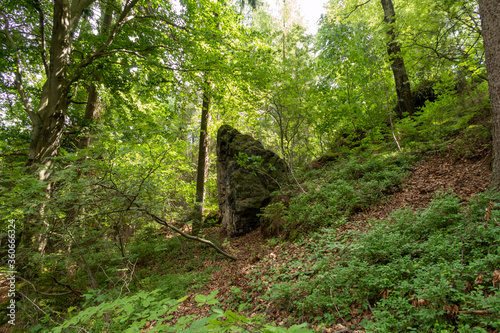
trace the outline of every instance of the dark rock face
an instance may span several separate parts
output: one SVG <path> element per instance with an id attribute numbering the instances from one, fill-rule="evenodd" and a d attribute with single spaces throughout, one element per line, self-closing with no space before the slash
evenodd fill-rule
<path id="1" fill-rule="evenodd" d="M 219 208 L 222 219 L 222 226 L 230 237 L 243 235 L 257 228 L 261 222 L 257 214 L 261 214 L 261 208 L 265 207 L 270 201 L 270 194 L 278 189 L 287 180 L 286 163 L 273 152 L 265 149 L 261 143 L 248 135 L 244 135 L 229 125 L 224 125 L 219 128 L 217 136 L 217 180 L 219 196 Z"/>

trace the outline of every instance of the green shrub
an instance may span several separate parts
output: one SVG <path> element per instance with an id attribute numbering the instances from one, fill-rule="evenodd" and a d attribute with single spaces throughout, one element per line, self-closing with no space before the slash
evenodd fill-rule
<path id="1" fill-rule="evenodd" d="M 499 328 L 500 324 L 500 306 L 499 287 L 492 287 L 492 274 L 500 265 L 500 229 L 495 225 L 494 218 L 500 215 L 500 211 L 492 211 L 493 216 L 488 222 L 483 219 L 489 200 L 499 200 L 499 194 L 483 194 L 468 206 L 464 206 L 454 194 L 441 194 L 425 210 L 414 212 L 406 210 L 395 213 L 389 221 L 383 221 L 367 234 L 359 236 L 359 241 L 351 244 L 343 260 L 325 274 L 329 276 L 327 285 L 318 281 L 321 289 L 332 288 L 335 304 L 372 304 L 374 323 L 365 322 L 365 327 L 372 331 L 388 331 L 401 332 L 411 330 L 431 332 L 438 328 L 453 331 L 455 327 Z M 455 313 L 453 309 L 466 310 L 487 310 L 493 313 L 480 316 Z M 480 273 L 484 275 L 484 281 L 476 285 L 473 283 Z"/>
<path id="2" fill-rule="evenodd" d="M 250 318 L 229 310 L 225 311 L 215 306 L 220 303 L 215 297 L 219 291 L 215 291 L 208 295 L 196 295 L 195 300 L 199 306 L 206 305 L 214 305 L 211 316 L 205 317 L 197 317 L 192 315 L 182 316 L 173 321 L 175 313 L 180 303 L 187 298 L 183 298 L 178 300 L 162 297 L 159 289 L 149 292 L 142 291 L 133 295 L 111 300 L 104 301 L 92 293 L 84 295 L 88 301 L 94 300 L 99 301 L 98 305 L 88 307 L 72 315 L 60 325 L 51 330 L 55 333 L 64 332 L 77 332 L 85 330 L 96 332 L 136 332 L 141 331 L 147 326 L 149 332 L 235 332 L 290 333 L 309 333 L 314 331 L 305 328 L 308 324 L 294 325 L 289 328 L 277 327 L 269 324 L 260 316 Z"/>
<path id="3" fill-rule="evenodd" d="M 403 155 L 393 156 L 376 155 L 366 160 L 359 158 L 353 158 L 329 165 L 321 170 L 310 170 L 298 176 L 302 181 L 301 186 L 306 193 L 286 192 L 282 195 L 290 197 L 289 202 L 275 202 L 267 206 L 263 212 L 263 229 L 266 235 L 283 235 L 289 239 L 295 239 L 302 232 L 317 230 L 322 227 L 343 226 L 347 217 L 362 210 L 379 201 L 392 192 L 395 187 L 399 186 L 411 167 L 412 158 Z"/>
<path id="4" fill-rule="evenodd" d="M 494 271 L 500 268 L 500 208 L 500 193 L 483 193 L 465 205 L 455 194 L 440 192 L 426 209 L 415 211 L 407 209 L 394 212 L 387 220 L 370 222 L 374 225 L 369 231 L 364 233 L 353 231 L 339 234 L 335 227 L 323 228 L 300 244 L 311 252 L 309 257 L 293 262 L 302 267 L 301 273 L 286 279 L 272 269 L 262 276 L 254 276 L 254 284 L 263 283 L 270 286 L 265 297 L 279 307 L 299 315 L 306 314 L 320 316 L 323 323 L 333 323 L 340 320 L 340 316 L 347 321 L 366 313 L 371 313 L 371 321 L 364 320 L 361 325 L 369 332 L 486 332 L 500 329 L 500 286 L 493 286 Z"/>

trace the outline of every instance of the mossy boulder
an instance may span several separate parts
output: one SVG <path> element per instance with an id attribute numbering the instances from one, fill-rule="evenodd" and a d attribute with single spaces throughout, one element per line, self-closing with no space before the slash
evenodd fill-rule
<path id="1" fill-rule="evenodd" d="M 230 237 L 243 235 L 257 228 L 260 224 L 259 214 L 262 208 L 269 204 L 272 192 L 278 190 L 282 184 L 287 181 L 287 172 L 286 163 L 273 152 L 264 148 L 262 144 L 249 135 L 245 135 L 228 125 L 224 125 L 219 128 L 217 136 L 217 181 L 219 196 L 219 209 L 222 219 L 222 227 Z"/>

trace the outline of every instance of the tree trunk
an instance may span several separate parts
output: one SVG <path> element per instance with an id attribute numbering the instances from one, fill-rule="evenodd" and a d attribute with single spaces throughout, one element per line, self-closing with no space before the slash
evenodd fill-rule
<path id="1" fill-rule="evenodd" d="M 480 11 L 485 52 L 491 107 L 493 138 L 493 152 L 492 175 L 490 181 L 490 188 L 500 189 L 500 2 L 497 0 L 478 0 Z"/>
<path id="2" fill-rule="evenodd" d="M 209 153 L 210 139 L 208 131 L 208 125 L 210 120 L 211 88 L 211 84 L 209 80 L 205 78 L 203 89 L 203 94 L 202 111 L 200 127 L 199 152 L 198 157 L 197 174 L 196 193 L 193 229 L 193 234 L 197 234 L 201 228 L 205 195 L 205 182 L 208 174 L 209 160 Z"/>
<path id="3" fill-rule="evenodd" d="M 83 117 L 84 126 L 87 127 L 82 134 L 83 134 L 78 143 L 78 149 L 84 149 L 89 147 L 92 140 L 92 134 L 88 127 L 94 123 L 99 119 L 100 111 L 100 101 L 95 82 L 91 82 L 91 83 L 87 90 L 88 94 L 87 102 L 85 112 L 84 119 Z"/>
<path id="4" fill-rule="evenodd" d="M 388 33 L 389 41 L 387 46 L 389 59 L 394 77 L 398 101 L 397 102 L 396 111 L 399 118 L 403 118 L 404 113 L 406 112 L 410 115 L 414 115 L 415 109 L 410 84 L 403 58 L 401 55 L 401 45 L 396 39 L 396 35 L 394 26 L 396 18 L 392 0 L 380 0 L 384 11 L 384 20 L 388 26 L 387 35 Z"/>
<path id="5" fill-rule="evenodd" d="M 32 165 L 30 172 L 38 172 L 38 178 L 42 181 L 47 181 L 47 190 L 45 194 L 48 200 L 50 196 L 50 178 L 53 160 L 58 155 L 65 126 L 66 115 L 71 101 L 70 92 L 70 82 L 67 75 L 72 47 L 72 33 L 84 9 L 88 7 L 94 0 L 78 1 L 72 4 L 69 0 L 55 0 L 54 4 L 52 36 L 50 44 L 49 62 L 46 71 L 47 78 L 42 89 L 39 106 L 34 117 L 30 117 L 33 125 L 27 165 Z M 48 235 L 50 224 L 46 216 L 45 205 L 41 206 L 38 217 L 33 215 L 27 218 L 24 229 L 27 234 L 27 246 L 37 246 L 39 251 L 43 256 L 48 240 Z M 98 96 L 94 84 L 89 89 L 89 99 L 86 110 L 85 118 L 91 120 L 98 107 Z M 79 148 L 87 147 L 91 140 L 87 135 L 78 142 Z M 32 236 L 37 232 L 36 243 L 32 243 L 36 238 Z M 31 107 L 27 107 L 28 114 Z"/>
<path id="6" fill-rule="evenodd" d="M 88 86 L 87 91 L 88 95 L 84 118 L 83 119 L 83 129 L 77 145 L 78 149 L 84 149 L 89 148 L 92 141 L 92 131 L 88 127 L 94 123 L 99 119 L 101 108 L 99 97 L 95 82 L 91 82 L 90 86 Z M 78 203 L 79 199 L 75 199 L 67 204 L 65 224 L 70 225 L 82 211 L 80 209 Z M 81 171 L 78 171 L 77 176 L 79 179 L 81 176 Z M 82 163 L 86 156 L 76 163 Z"/>
<path id="7" fill-rule="evenodd" d="M 52 160 L 58 153 L 64 128 L 65 117 L 69 104 L 69 94 L 66 76 L 69 63 L 72 45 L 71 40 L 71 27 L 69 22 L 71 21 L 71 3 L 67 0 L 55 0 L 54 7 L 52 37 L 50 52 L 50 63 L 47 75 L 47 80 L 42 91 L 41 101 L 37 113 L 41 120 L 41 127 L 33 129 L 32 138 L 29 154 L 32 163 L 42 166 L 39 172 L 39 180 L 47 180 L 50 174 Z"/>
<path id="8" fill-rule="evenodd" d="M 37 113 L 33 113 L 28 101 L 24 103 L 33 125 L 27 165 L 32 166 L 28 172 L 32 173 L 38 172 L 38 179 L 47 182 L 51 174 L 52 158 L 58 154 L 64 129 L 65 115 L 69 105 L 69 100 L 66 82 L 66 77 L 71 49 L 70 16 L 70 4 L 68 0 L 54 0 L 54 7 L 52 37 L 50 52 L 50 62 L 46 72 L 47 79 L 43 86 Z M 45 211 L 45 204 L 41 204 L 37 214 L 32 214 L 26 218 L 23 230 L 23 239 L 25 246 L 36 249 L 43 255 L 47 241 L 47 234 L 49 227 Z M 19 75 L 17 86 L 21 99 L 24 99 L 21 77 Z M 50 197 L 50 183 L 47 184 L 46 198 Z"/>

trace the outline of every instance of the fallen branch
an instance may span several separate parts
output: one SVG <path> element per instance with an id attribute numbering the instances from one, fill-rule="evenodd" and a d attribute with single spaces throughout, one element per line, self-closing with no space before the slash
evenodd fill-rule
<path id="1" fill-rule="evenodd" d="M 54 276 L 53 279 L 57 284 L 65 287 L 69 289 L 75 296 L 80 297 L 82 294 L 83 293 L 73 288 L 68 284 L 65 284 L 58 281 L 57 280 Z"/>
<path id="2" fill-rule="evenodd" d="M 123 193 L 115 187 L 108 186 L 103 184 L 97 184 L 103 187 L 115 191 L 121 196 L 127 199 L 129 202 L 128 206 L 126 210 L 131 210 L 132 207 L 135 207 L 135 210 L 142 212 L 149 216 L 158 223 L 167 227 L 173 231 L 188 239 L 197 241 L 208 245 L 215 249 L 219 253 L 226 257 L 236 261 L 238 258 L 226 252 L 216 245 L 210 241 L 199 237 L 190 235 L 185 233 L 179 229 L 170 224 L 164 219 L 160 217 L 155 215 L 148 210 L 142 208 L 139 204 L 135 203 L 138 194 L 134 195 L 132 199 L 127 195 Z M 146 178 L 150 176 L 152 172 L 150 172 Z M 145 182 L 143 180 L 141 184 Z"/>
<path id="3" fill-rule="evenodd" d="M 458 311 L 459 314 L 491 314 L 496 313 L 495 311 L 491 310 L 470 310 L 468 311 Z"/>
<path id="4" fill-rule="evenodd" d="M 219 253 L 233 260 L 238 260 L 238 258 L 226 252 L 216 245 L 210 241 L 196 236 L 190 235 L 185 233 L 179 229 L 171 225 L 164 219 L 155 215 L 148 211 L 144 209 L 138 208 L 138 210 L 143 212 L 153 218 L 156 222 L 165 226 L 169 228 L 184 237 L 188 239 L 197 241 L 208 245 L 215 249 Z M 133 204 L 137 207 L 139 205 Z"/>
<path id="5" fill-rule="evenodd" d="M 52 294 L 54 293 L 47 293 L 39 291 L 38 291 L 33 283 L 19 276 L 16 278 L 18 278 L 24 281 L 30 285 L 31 285 L 35 292 L 45 296 L 62 296 L 74 293 L 73 291 L 67 291 L 67 292 Z"/>

